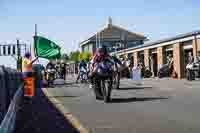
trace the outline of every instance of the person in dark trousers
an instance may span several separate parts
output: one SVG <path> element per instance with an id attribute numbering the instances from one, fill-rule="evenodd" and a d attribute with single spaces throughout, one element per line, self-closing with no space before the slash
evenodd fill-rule
<path id="1" fill-rule="evenodd" d="M 66 63 L 62 62 L 64 63 L 61 63 L 61 74 L 63 79 L 66 80 Z"/>

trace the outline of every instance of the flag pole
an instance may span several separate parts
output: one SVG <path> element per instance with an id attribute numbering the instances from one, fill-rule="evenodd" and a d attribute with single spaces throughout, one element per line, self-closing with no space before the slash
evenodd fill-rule
<path id="1" fill-rule="evenodd" d="M 35 24 L 35 36 L 37 36 L 37 24 Z"/>
<path id="2" fill-rule="evenodd" d="M 35 27 L 34 31 L 35 29 L 34 34 L 34 39 L 33 50 L 34 56 L 36 56 L 36 52 L 37 53 L 35 48 L 36 46 L 35 47 L 36 42 L 37 30 L 37 25 L 36 23 L 34 29 Z"/>
<path id="3" fill-rule="evenodd" d="M 36 57 L 37 56 L 36 52 L 37 54 L 36 48 L 35 44 L 36 45 L 37 30 L 37 24 L 35 24 L 35 31 L 34 38 L 34 42 L 33 47 L 34 45 L 33 50 L 34 56 Z M 39 63 L 39 60 L 36 61 Z"/>

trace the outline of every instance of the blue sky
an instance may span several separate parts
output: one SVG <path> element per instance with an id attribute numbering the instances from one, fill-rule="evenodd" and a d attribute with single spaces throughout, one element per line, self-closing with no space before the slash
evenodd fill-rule
<path id="1" fill-rule="evenodd" d="M 115 0 L 74 0 L 71 1 L 67 0 L 26 0 L 0 0 L 0 43 L 16 42 L 16 38 L 18 38 L 22 41 L 28 43 L 32 43 L 32 37 L 34 33 L 34 24 L 38 23 L 38 30 L 39 34 L 49 38 L 61 45 L 66 52 L 77 49 L 79 42 L 91 36 L 95 32 L 103 27 L 107 22 L 108 16 L 112 16 L 114 24 L 124 27 L 134 32 L 142 33 L 147 36 L 151 40 L 155 40 L 176 35 L 182 33 L 189 32 L 195 30 L 200 30 L 200 1 L 196 0 L 161 0 L 123 0 L 119 1 Z M 4 64 L 13 65 L 14 60 L 9 57 L 0 57 L 1 62 L 0 64 Z"/>

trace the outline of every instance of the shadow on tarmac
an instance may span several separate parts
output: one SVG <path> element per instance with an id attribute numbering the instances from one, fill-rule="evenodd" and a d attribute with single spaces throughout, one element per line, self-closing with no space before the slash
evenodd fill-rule
<path id="1" fill-rule="evenodd" d="M 69 83 L 59 84 L 61 85 L 57 84 L 55 84 L 53 88 L 64 87 L 81 87 L 79 85 L 74 82 L 72 83 L 73 82 Z"/>
<path id="2" fill-rule="evenodd" d="M 66 98 L 64 97 L 72 98 L 80 97 L 78 96 L 66 95 L 62 95 L 64 96 L 49 96 L 49 98 Z"/>
<path id="3" fill-rule="evenodd" d="M 134 102 L 149 101 L 159 100 L 170 99 L 167 97 L 143 97 L 141 98 L 134 97 L 130 98 L 115 98 L 111 99 L 110 103 L 125 103 Z"/>
<path id="4" fill-rule="evenodd" d="M 119 90 L 134 90 L 147 89 L 152 89 L 152 87 L 141 87 L 143 86 L 139 87 L 138 86 L 136 87 L 127 87 L 117 89 Z"/>
<path id="5" fill-rule="evenodd" d="M 24 99 L 22 104 L 19 108 L 16 120 L 16 127 L 14 132 L 17 133 L 65 133 L 78 133 L 78 130 L 75 128 L 73 126 L 65 117 L 50 101 L 44 94 L 42 90 L 38 88 L 37 87 L 35 94 L 35 96 L 31 99 Z"/>

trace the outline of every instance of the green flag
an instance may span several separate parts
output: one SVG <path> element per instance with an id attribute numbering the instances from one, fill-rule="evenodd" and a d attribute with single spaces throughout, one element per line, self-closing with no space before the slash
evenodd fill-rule
<path id="1" fill-rule="evenodd" d="M 60 50 L 61 50 L 60 46 L 59 46 L 53 42 L 52 41 L 40 36 L 35 36 L 34 38 L 35 44 L 34 44 L 36 56 L 43 58 L 50 59 L 57 59 L 61 57 L 61 53 Z"/>

